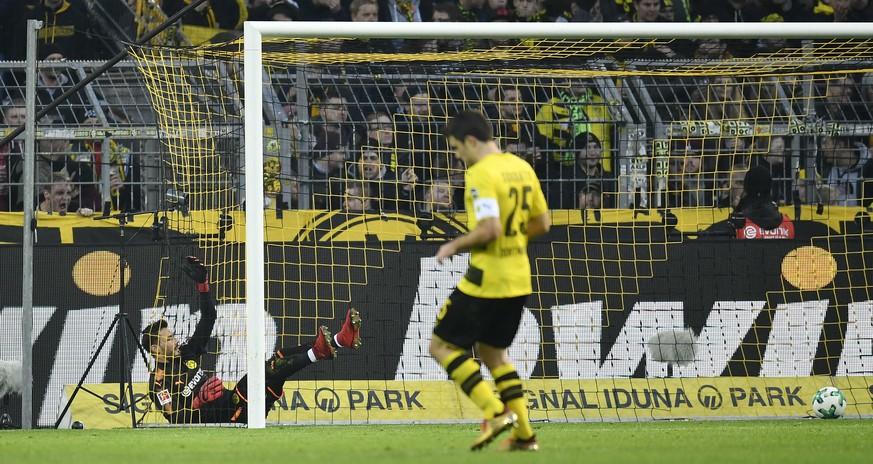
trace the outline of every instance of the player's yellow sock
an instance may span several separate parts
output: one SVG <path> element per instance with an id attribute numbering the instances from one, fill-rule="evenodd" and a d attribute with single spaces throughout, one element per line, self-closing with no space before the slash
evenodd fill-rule
<path id="1" fill-rule="evenodd" d="M 458 350 L 444 359 L 442 365 L 452 379 L 459 387 L 481 410 L 485 412 L 486 418 L 492 418 L 502 413 L 504 409 L 503 403 L 496 397 L 488 384 L 483 381 L 479 364 L 466 352 Z"/>
<path id="2" fill-rule="evenodd" d="M 497 367 L 491 371 L 496 383 L 502 402 L 518 416 L 518 427 L 512 430 L 512 436 L 519 439 L 526 440 L 532 437 L 534 433 L 530 424 L 527 401 L 524 394 L 524 388 L 515 368 L 511 363 L 508 363 Z"/>

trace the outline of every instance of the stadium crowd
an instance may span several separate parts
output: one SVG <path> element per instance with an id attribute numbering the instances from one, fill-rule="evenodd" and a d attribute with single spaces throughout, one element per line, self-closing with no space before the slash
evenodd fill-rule
<path id="1" fill-rule="evenodd" d="M 265 190 L 285 208 L 303 207 L 299 192 L 311 192 L 305 206 L 351 211 L 451 212 L 463 207 L 463 168 L 449 153 L 438 126 L 450 113 L 436 101 L 451 100 L 450 90 L 434 88 L 425 81 L 405 81 L 387 85 L 342 86 L 335 83 L 313 88 L 306 124 L 298 124 L 289 88 L 277 88 L 277 95 L 286 98 L 284 124 L 295 134 L 295 152 L 307 154 L 308 166 L 278 183 L 268 172 Z M 183 24 L 215 31 L 214 41 L 235 37 L 245 20 L 286 21 L 645 22 L 687 22 L 868 21 L 873 19 L 873 1 L 862 0 L 208 0 L 182 19 Z M 613 103 L 591 79 L 555 79 L 523 85 L 494 83 L 480 98 L 503 148 L 528 160 L 540 176 L 550 209 L 617 207 L 618 172 L 620 125 L 610 107 Z M 873 197 L 866 179 L 873 179 L 870 137 L 827 136 L 792 144 L 789 136 L 741 136 L 673 140 L 660 155 L 669 160 L 658 204 L 676 207 L 736 206 L 744 170 L 752 166 L 766 167 L 773 177 L 772 198 L 781 205 L 813 198 L 820 203 L 867 207 Z M 41 19 L 47 24 L 39 33 L 39 59 L 47 61 L 105 59 L 109 54 L 96 40 L 100 29 L 90 21 L 85 0 L 0 0 L 0 58 L 22 60 L 25 19 Z M 129 149 L 112 141 L 110 176 L 101 175 L 102 141 L 51 140 L 40 144 L 37 183 L 44 184 L 53 172 L 64 171 L 74 184 L 70 208 L 102 209 L 102 202 L 111 197 L 114 208 L 134 210 L 142 207 L 135 181 L 141 177 Z M 668 85 L 657 88 L 666 121 L 785 119 L 792 112 L 774 103 L 776 91 L 758 81 L 742 81 L 726 76 L 685 84 L 680 92 Z M 820 81 L 814 114 L 825 122 L 872 123 L 873 75 L 834 74 Z M 709 39 L 650 46 L 641 51 L 645 59 L 694 58 L 714 59 L 749 56 L 794 45 L 786 41 Z M 100 122 L 125 123 L 124 111 L 101 99 L 99 109 L 74 96 L 38 123 L 42 125 L 82 126 Z M 23 206 L 21 183 L 22 143 L 16 140 L 0 148 L 0 211 L 20 211 Z M 24 78 L 4 73 L 3 125 L 11 128 L 23 123 L 25 114 L 19 86 Z M 43 69 L 39 78 L 39 105 L 47 104 L 77 80 L 71 73 Z M 817 184 L 814 196 L 798 190 L 792 156 L 805 156 L 801 151 L 815 151 Z M 464 50 L 484 44 L 447 39 L 415 43 L 418 51 Z M 387 52 L 405 50 L 402 41 L 352 41 L 342 46 Z M 190 0 L 164 0 L 159 4 L 168 17 L 185 7 Z M 126 1 L 134 9 L 139 0 Z"/>

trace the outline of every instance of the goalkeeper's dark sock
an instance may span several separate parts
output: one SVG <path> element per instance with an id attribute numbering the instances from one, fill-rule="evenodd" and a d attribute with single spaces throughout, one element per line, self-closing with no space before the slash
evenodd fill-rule
<path id="1" fill-rule="evenodd" d="M 238 381 L 236 386 L 234 390 L 234 395 L 241 401 L 245 403 L 249 402 L 248 401 L 247 380 L 247 374 Z"/>
<path id="2" fill-rule="evenodd" d="M 276 365 L 279 367 L 274 377 L 282 382 L 283 382 L 297 372 L 313 363 L 307 353 L 299 353 L 277 360 Z"/>
<path id="3" fill-rule="evenodd" d="M 269 378 L 277 374 L 287 367 L 295 365 L 301 361 L 296 357 L 304 353 L 304 355 L 309 351 L 309 347 L 299 346 L 286 348 L 281 348 L 275 352 L 273 356 L 267 360 L 265 369 L 266 377 Z M 293 372 L 282 376 L 283 381 L 288 375 L 294 374 Z M 293 371 L 295 372 L 302 367 L 299 367 Z"/>
<path id="4" fill-rule="evenodd" d="M 267 363 L 266 388 L 266 406 L 268 411 L 275 402 L 284 395 L 284 382 L 295 373 L 314 363 L 307 354 L 308 348 L 304 347 L 296 347 L 288 349 L 280 349 L 272 359 Z M 275 370 L 271 371 L 271 366 Z"/>
<path id="5" fill-rule="evenodd" d="M 486 418 L 492 418 L 502 413 L 504 409 L 504 405 L 494 394 L 488 384 L 483 381 L 479 364 L 466 352 L 457 350 L 443 360 L 442 365 L 452 379 L 459 387 L 481 410 L 485 412 Z"/>
<path id="6" fill-rule="evenodd" d="M 524 440 L 530 439 L 534 434 L 529 419 L 528 406 L 524 396 L 525 390 L 515 368 L 511 363 L 508 363 L 497 367 L 491 371 L 495 381 L 501 399 L 504 404 L 517 415 L 517 419 L 518 427 L 512 429 L 512 437 Z"/>

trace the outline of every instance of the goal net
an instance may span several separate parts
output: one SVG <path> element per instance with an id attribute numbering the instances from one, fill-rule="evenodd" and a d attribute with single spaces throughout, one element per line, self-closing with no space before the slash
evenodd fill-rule
<path id="1" fill-rule="evenodd" d="M 871 187 L 863 180 L 873 127 L 868 98 L 873 95 L 873 50 L 869 27 L 779 24 L 727 25 L 687 24 L 642 29 L 631 24 L 333 24 L 248 22 L 245 39 L 186 49 L 135 47 L 163 136 L 169 226 L 196 239 L 167 259 L 160 290 L 165 309 L 144 319 L 168 318 L 178 334 L 190 333 L 199 316 L 187 302 L 177 258 L 190 252 L 199 253 L 211 269 L 220 316 L 209 368 L 231 383 L 248 372 L 251 389 L 263 388 L 263 358 L 278 347 L 310 343 L 322 324 L 338 332 L 349 307 L 358 308 L 363 318 L 363 346 L 304 369 L 285 384 L 285 395 L 266 416 L 267 423 L 358 423 L 478 420 L 479 414 L 428 355 L 429 334 L 441 305 L 468 266 L 466 253 L 441 266 L 432 258 L 439 244 L 467 230 L 463 199 L 464 167 L 451 154 L 439 129 L 458 110 L 474 108 L 489 116 L 501 147 L 530 161 L 539 175 L 551 209 L 553 232 L 530 245 L 535 287 L 509 355 L 525 381 L 533 420 L 647 420 L 663 418 L 805 417 L 816 389 L 832 384 L 847 393 L 850 416 L 872 415 L 871 300 L 868 273 Z M 733 211 L 743 197 L 744 188 L 772 198 L 783 215 L 763 230 Z M 789 233 L 792 240 L 745 240 L 757 236 Z M 253 411 L 250 427 L 263 426 Z"/>

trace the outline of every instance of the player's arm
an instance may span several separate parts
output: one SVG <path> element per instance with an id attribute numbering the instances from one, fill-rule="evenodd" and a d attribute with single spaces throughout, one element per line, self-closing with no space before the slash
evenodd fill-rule
<path id="1" fill-rule="evenodd" d="M 467 234 L 458 237 L 440 247 L 436 256 L 438 262 L 442 263 L 444 259 L 448 258 L 461 251 L 484 246 L 497 238 L 502 231 L 502 227 L 498 217 L 488 217 L 479 221 L 475 229 Z"/>
<path id="2" fill-rule="evenodd" d="M 544 235 L 550 231 L 551 221 L 546 200 L 541 188 L 538 184 L 533 190 L 534 195 L 531 201 L 530 210 L 530 215 L 527 226 L 527 234 L 529 239 Z"/>
<path id="3" fill-rule="evenodd" d="M 194 352 L 200 354 L 205 353 L 207 344 L 209 340 L 217 318 L 217 312 L 211 295 L 207 269 L 203 263 L 193 256 L 189 256 L 184 259 L 182 267 L 183 272 L 194 282 L 197 289 L 200 294 L 200 307 L 201 317 L 197 325 L 193 334 L 187 344 Z"/>
<path id="4" fill-rule="evenodd" d="M 499 237 L 504 230 L 500 218 L 500 209 L 497 190 L 492 179 L 487 173 L 481 172 L 475 173 L 468 171 L 466 175 L 467 193 L 472 199 L 472 211 L 466 212 L 475 216 L 476 225 L 471 231 L 441 246 L 436 256 L 437 260 L 441 263 L 446 259 L 461 251 L 485 246 Z"/>
<path id="5" fill-rule="evenodd" d="M 549 232 L 551 224 L 549 213 L 544 213 L 536 217 L 530 219 L 527 226 L 527 234 L 529 238 L 534 238 L 545 234 Z"/>

